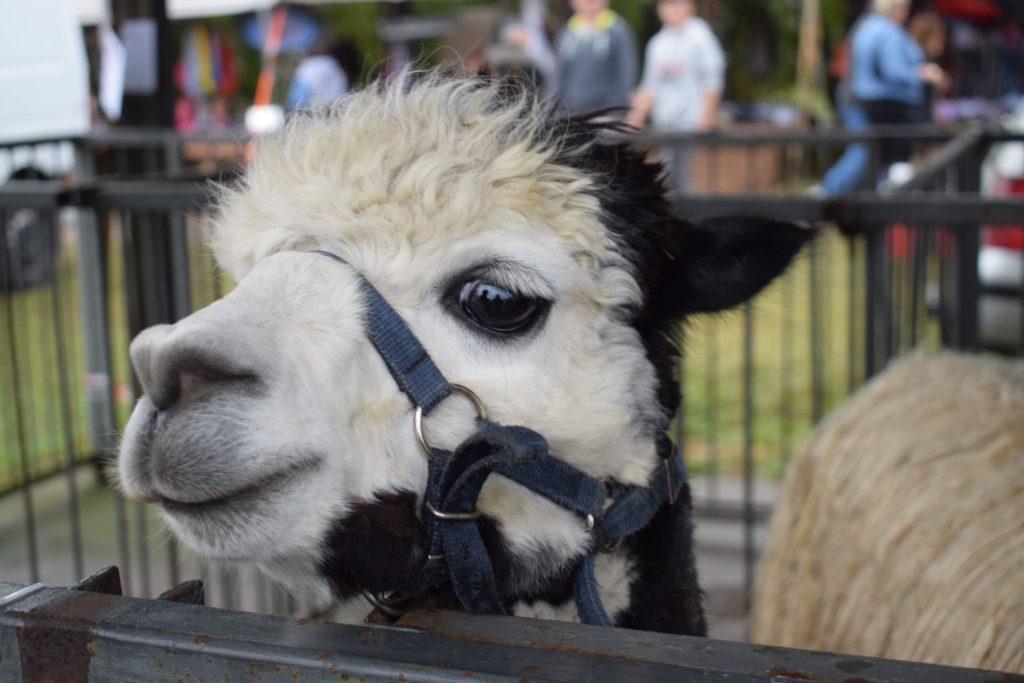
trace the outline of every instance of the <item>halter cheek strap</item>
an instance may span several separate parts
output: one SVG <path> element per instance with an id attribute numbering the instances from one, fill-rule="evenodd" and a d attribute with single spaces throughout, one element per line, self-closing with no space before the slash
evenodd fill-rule
<path id="1" fill-rule="evenodd" d="M 481 532 L 477 502 L 484 483 L 495 472 L 578 515 L 593 535 L 594 543 L 576 569 L 573 582 L 575 603 L 582 622 L 592 624 L 612 625 L 600 598 L 595 572 L 595 555 L 599 550 L 618 547 L 622 540 L 645 527 L 664 504 L 675 504 L 687 478 L 679 449 L 666 449 L 662 467 L 656 468 L 647 487 L 626 487 L 612 497 L 605 483 L 550 455 L 548 442 L 538 433 L 525 427 L 500 425 L 483 417 L 481 403 L 468 389 L 449 384 L 410 329 L 367 278 L 360 276 L 363 293 L 366 297 L 368 335 L 402 392 L 426 415 L 455 390 L 468 394 L 478 405 L 477 431 L 452 452 L 428 446 L 428 481 L 424 499 L 427 559 L 415 590 L 421 594 L 449 580 L 462 607 L 474 613 L 507 614 L 510 596 L 502 596 Z M 316 251 L 340 263 L 346 262 L 331 252 Z"/>

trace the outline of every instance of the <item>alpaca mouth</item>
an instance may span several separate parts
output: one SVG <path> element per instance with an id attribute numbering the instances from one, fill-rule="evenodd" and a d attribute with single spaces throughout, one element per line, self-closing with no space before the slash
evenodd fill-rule
<path id="1" fill-rule="evenodd" d="M 201 500 L 183 501 L 159 492 L 154 496 L 154 500 L 165 510 L 174 514 L 195 515 L 213 513 L 224 510 L 240 512 L 249 507 L 256 508 L 267 496 L 287 488 L 294 479 L 317 470 L 320 464 L 320 457 L 300 462 L 226 493 Z"/>

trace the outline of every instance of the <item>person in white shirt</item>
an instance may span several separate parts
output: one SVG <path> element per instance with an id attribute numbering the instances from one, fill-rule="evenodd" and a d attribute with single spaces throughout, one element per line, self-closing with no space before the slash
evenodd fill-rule
<path id="1" fill-rule="evenodd" d="M 644 70 L 640 87 L 634 95 L 627 123 L 642 129 L 649 114 L 653 130 L 661 132 L 704 132 L 713 129 L 724 85 L 725 56 L 721 46 L 708 24 L 697 15 L 694 0 L 658 0 L 657 11 L 663 27 L 646 46 Z M 688 190 L 690 150 L 687 146 L 663 147 L 661 154 L 678 193 L 684 193 Z"/>

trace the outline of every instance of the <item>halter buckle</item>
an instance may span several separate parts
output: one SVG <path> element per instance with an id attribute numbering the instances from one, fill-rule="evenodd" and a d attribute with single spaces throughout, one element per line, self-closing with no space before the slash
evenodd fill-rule
<path id="1" fill-rule="evenodd" d="M 363 595 L 379 612 L 392 619 L 397 619 L 401 617 L 411 609 L 415 601 L 416 596 L 406 594 L 398 592 L 384 593 L 376 593 L 368 592 Z"/>
<path id="2" fill-rule="evenodd" d="M 421 406 L 417 405 L 414 412 L 413 422 L 415 435 L 420 446 L 428 458 L 432 458 L 434 453 L 433 449 L 426 440 L 423 430 L 423 410 Z M 478 419 L 483 420 L 488 419 L 488 412 L 482 400 L 469 388 L 459 384 L 452 383 L 450 385 L 452 392 L 461 394 L 467 398 L 472 402 L 477 413 Z"/>

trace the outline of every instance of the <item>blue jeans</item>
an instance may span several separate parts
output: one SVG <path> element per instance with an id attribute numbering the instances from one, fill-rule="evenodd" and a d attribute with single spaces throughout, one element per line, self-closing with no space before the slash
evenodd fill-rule
<path id="1" fill-rule="evenodd" d="M 870 164 L 870 152 L 868 146 L 862 143 L 856 143 L 849 146 L 841 157 L 826 173 L 822 181 L 822 187 L 827 197 L 834 197 L 844 195 L 858 189 L 862 182 Z M 839 108 L 839 117 L 845 129 L 851 132 L 862 132 L 870 128 L 870 122 L 864 110 L 856 105 L 846 105 Z"/>

